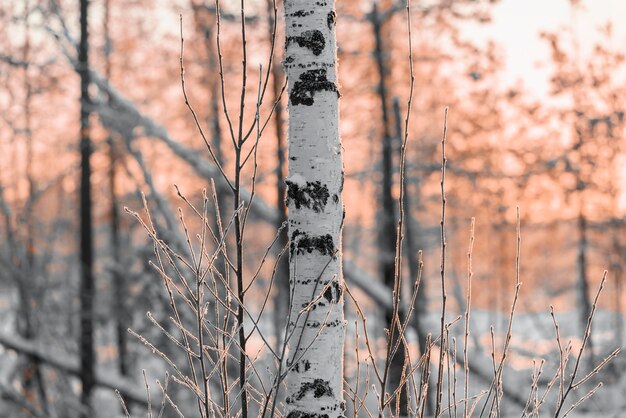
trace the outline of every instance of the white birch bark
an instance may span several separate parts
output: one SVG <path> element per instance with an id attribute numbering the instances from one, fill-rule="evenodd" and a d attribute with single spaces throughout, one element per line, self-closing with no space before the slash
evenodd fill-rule
<path id="1" fill-rule="evenodd" d="M 288 335 L 292 334 L 288 342 L 286 412 L 287 418 L 329 418 L 343 416 L 345 407 L 343 400 L 343 345 L 345 333 L 345 323 L 343 313 L 343 279 L 341 267 L 341 233 L 343 222 L 343 204 L 342 200 L 343 176 L 342 154 L 338 123 L 339 117 L 336 56 L 334 0 L 285 0 L 286 52 L 284 65 L 289 79 L 289 166 L 287 204 L 289 210 L 290 258 L 290 282 L 292 298 Z"/>

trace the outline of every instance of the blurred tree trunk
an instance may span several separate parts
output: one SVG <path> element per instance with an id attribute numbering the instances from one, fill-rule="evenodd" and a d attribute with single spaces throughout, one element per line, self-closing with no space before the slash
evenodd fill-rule
<path id="1" fill-rule="evenodd" d="M 197 31 L 201 34 L 206 56 L 204 83 L 209 88 L 209 110 L 206 122 L 210 129 L 210 135 L 211 147 L 218 163 L 223 167 L 225 162 L 225 157 L 223 149 L 223 133 L 221 121 L 220 99 L 221 95 L 217 51 L 216 52 L 217 42 L 215 30 L 216 26 L 215 6 L 210 2 L 191 0 L 191 5 L 194 15 L 194 19 Z M 224 283 L 230 283 L 229 267 L 222 253 L 216 256 L 214 264 L 217 277 L 214 282 L 215 292 L 223 303 L 228 303 L 231 299 Z M 215 194 L 218 208 L 214 208 L 211 219 L 212 227 L 219 237 L 224 224 L 222 214 L 226 209 L 228 204 L 227 199 L 228 193 L 219 191 Z M 231 326 L 234 318 L 227 314 L 227 310 L 218 300 L 209 300 L 214 304 L 207 312 L 215 317 L 212 320 L 216 325 L 227 319 L 230 323 L 227 327 Z M 235 362 L 225 362 L 229 374 L 234 375 L 239 374 Z M 233 344 L 231 348 L 231 353 L 234 358 L 239 355 L 237 347 Z M 219 353 L 208 353 L 214 361 L 219 361 Z M 215 381 L 209 383 L 219 386 L 225 383 L 216 377 Z M 236 309 L 231 302 L 231 309 Z"/>
<path id="2" fill-rule="evenodd" d="M 34 232 L 34 228 L 32 212 L 32 202 L 35 192 L 35 182 L 33 170 L 34 155 L 33 152 L 33 136 L 31 118 L 32 85 L 29 77 L 30 47 L 30 26 L 29 22 L 30 12 L 30 1 L 26 0 L 24 3 L 25 12 L 24 16 L 25 34 L 25 41 L 23 50 L 24 74 L 24 88 L 25 92 L 24 111 L 24 119 L 25 123 L 24 130 L 26 137 L 26 176 L 28 184 L 28 191 L 27 208 L 25 213 L 27 230 L 26 243 L 26 250 L 27 262 L 31 269 L 34 270 L 35 255 Z"/>
<path id="3" fill-rule="evenodd" d="M 623 343 L 623 311 L 621 298 L 622 294 L 623 260 L 623 249 L 620 238 L 622 227 L 622 222 L 618 219 L 614 218 L 611 223 L 612 239 L 611 270 L 614 277 L 615 289 L 614 299 L 615 303 L 615 345 L 618 347 L 622 347 Z M 616 193 L 611 196 L 616 196 L 619 194 Z M 615 197 L 613 197 L 613 201 L 616 201 Z"/>
<path id="4" fill-rule="evenodd" d="M 404 180 L 404 185 L 405 191 L 402 204 L 404 212 L 406 218 L 404 223 L 405 229 L 405 238 L 406 252 L 409 266 L 410 284 L 418 278 L 420 261 L 418 255 L 420 251 L 418 235 L 420 232 L 419 224 L 413 216 L 413 210 L 419 206 L 419 183 L 415 189 L 415 196 L 411 192 L 409 185 L 410 176 L 407 171 Z M 427 339 L 428 333 L 425 327 L 424 323 L 427 313 L 427 303 L 425 281 L 421 280 L 415 300 L 415 305 L 413 315 L 411 319 L 412 325 L 416 332 L 418 341 L 420 357 L 427 352 Z M 401 109 L 397 98 L 394 98 L 393 105 L 396 135 L 400 144 L 403 138 Z M 432 398 L 427 391 L 426 402 L 426 413 L 431 415 L 434 411 Z M 415 201 L 414 197 L 418 197 Z"/>
<path id="5" fill-rule="evenodd" d="M 613 276 L 614 286 L 614 307 L 615 345 L 622 348 L 623 342 L 623 329 L 624 325 L 623 320 L 622 294 L 623 262 L 623 254 L 624 250 L 621 238 L 624 224 L 622 219 L 619 218 L 620 212 L 619 197 L 620 199 L 620 165 L 617 161 L 622 152 L 622 141 L 618 140 L 613 133 L 613 129 L 609 129 L 608 136 L 610 140 L 610 165 L 612 168 L 612 174 L 608 189 L 610 198 L 610 209 L 613 214 L 609 226 L 611 233 L 611 248 L 609 252 L 609 259 L 610 271 Z M 618 110 L 607 118 L 607 123 L 610 127 L 615 119 L 616 128 L 622 128 L 624 115 Z M 611 103 L 613 109 L 619 109 L 618 103 Z M 591 128 L 593 134 L 593 125 Z"/>
<path id="6" fill-rule="evenodd" d="M 210 128 L 210 135 L 211 147 L 219 164 L 223 166 L 225 161 L 222 144 L 222 127 L 220 119 L 220 83 L 219 72 L 217 64 L 216 41 L 214 34 L 215 16 L 214 17 L 215 10 L 207 6 L 203 3 L 197 3 L 193 0 L 191 4 L 194 14 L 194 18 L 197 30 L 201 33 L 206 55 L 206 65 L 205 82 L 209 89 L 209 110 L 207 119 L 207 123 Z M 227 269 L 221 254 L 216 257 L 215 265 L 218 272 L 226 279 Z M 217 193 L 218 206 L 223 211 L 226 207 L 226 193 Z M 213 214 L 213 225 L 214 231 L 219 231 L 218 214 L 217 208 Z M 222 285 L 219 294 L 224 296 L 225 301 L 226 290 Z"/>
<path id="7" fill-rule="evenodd" d="M 95 380 L 94 369 L 95 354 L 94 350 L 93 307 L 94 292 L 93 261 L 93 244 L 91 198 L 91 187 L 90 183 L 91 173 L 90 157 L 91 153 L 90 127 L 89 123 L 90 111 L 90 102 L 88 89 L 90 81 L 88 53 L 88 10 L 89 0 L 80 0 L 80 38 L 78 54 L 78 60 L 80 79 L 80 144 L 81 166 L 80 197 L 80 257 L 81 265 L 80 306 L 80 345 L 79 343 L 82 388 L 81 403 L 87 408 L 82 415 L 87 418 L 92 415 L 90 411 L 90 399 Z"/>
<path id="8" fill-rule="evenodd" d="M 578 272 L 577 283 L 577 294 L 579 314 L 579 325 L 581 338 L 583 338 L 591 312 L 591 304 L 589 296 L 589 284 L 587 274 L 587 252 L 588 248 L 587 227 L 587 219 L 585 211 L 585 192 L 587 185 L 582 173 L 581 172 L 586 156 L 585 157 L 583 147 L 585 140 L 584 128 L 582 125 L 586 124 L 584 113 L 581 113 L 576 122 L 574 128 L 577 141 L 574 146 L 573 151 L 578 155 L 578 166 L 575 170 L 576 176 L 576 187 L 578 202 L 577 231 L 578 235 L 577 254 L 577 268 Z M 589 365 L 593 365 L 593 339 L 591 333 L 588 338 Z M 575 89 L 574 94 L 574 99 L 575 109 L 581 109 L 581 101 Z"/>
<path id="9" fill-rule="evenodd" d="M 194 15 L 194 19 L 197 30 L 201 33 L 206 55 L 206 83 L 209 88 L 209 114 L 207 122 L 210 127 L 210 132 L 211 146 L 214 151 L 217 160 L 222 166 L 224 162 L 224 157 L 222 147 L 222 129 L 220 117 L 220 83 L 219 72 L 217 63 L 216 40 L 214 35 L 215 15 L 215 9 L 206 5 L 202 2 L 196 3 L 196 0 L 191 0 L 191 5 Z"/>
<path id="10" fill-rule="evenodd" d="M 276 229 L 279 230 L 287 219 L 285 200 L 286 187 L 285 180 L 285 134 L 283 125 L 284 111 L 281 95 L 284 78 L 281 61 L 281 57 L 276 54 L 272 63 L 272 89 L 273 93 L 272 102 L 276 104 L 273 117 L 276 137 L 276 154 L 277 158 L 276 173 L 276 186 L 278 215 L 276 221 Z M 289 300 L 289 266 L 287 257 L 283 257 L 278 263 L 274 283 L 276 290 L 274 294 L 274 316 L 276 349 L 281 348 L 285 324 L 288 313 L 288 306 L 282 301 Z M 276 0 L 266 0 L 267 5 L 269 38 L 271 42 L 276 40 L 275 28 Z M 277 247 L 279 251 L 287 246 L 288 240 L 287 228 L 284 228 L 280 233 Z"/>
<path id="11" fill-rule="evenodd" d="M 33 290 L 37 288 L 36 278 L 37 272 L 35 250 L 35 219 L 33 215 L 36 184 L 33 171 L 34 155 L 32 121 L 32 105 L 33 89 L 32 82 L 29 76 L 29 70 L 31 58 L 31 31 L 30 22 L 31 2 L 27 0 L 24 3 L 24 45 L 22 51 L 22 60 L 25 64 L 23 68 L 24 108 L 24 131 L 26 150 L 26 178 L 28 185 L 28 193 L 24 209 L 24 220 L 26 225 L 25 250 L 25 259 L 21 266 L 18 266 L 18 270 L 23 272 L 22 277 L 16 277 L 20 302 L 17 320 L 17 331 L 20 336 L 29 339 L 36 335 L 33 313 Z M 35 404 L 39 401 L 42 411 L 47 411 L 47 401 L 44 382 L 39 362 L 35 359 L 29 359 L 22 373 L 26 399 Z"/>
<path id="12" fill-rule="evenodd" d="M 580 52 L 580 44 L 575 34 L 572 39 L 573 69 L 574 79 L 572 83 L 572 94 L 574 120 L 573 124 L 574 142 L 571 152 L 577 159 L 577 165 L 574 169 L 576 181 L 575 188 L 578 206 L 577 225 L 578 240 L 577 247 L 577 265 L 578 275 L 576 285 L 579 316 L 580 339 L 584 338 L 588 320 L 591 314 L 591 303 L 589 293 L 589 283 L 587 275 L 587 256 L 588 246 L 586 204 L 586 191 L 592 179 L 584 174 L 584 168 L 589 162 L 594 160 L 597 156 L 589 155 L 585 148 L 585 143 L 594 136 L 586 129 L 591 126 L 587 115 L 588 105 L 584 82 L 584 73 L 579 62 Z M 590 332 L 587 344 L 587 349 L 590 371 L 593 367 L 593 352 L 594 348 L 593 337 Z M 577 10 L 580 6 L 580 2 L 572 1 L 570 5 L 572 24 L 575 24 Z"/>
<path id="13" fill-rule="evenodd" d="M 497 220 L 495 224 L 495 234 L 497 238 L 495 241 L 497 248 L 493 249 L 496 260 L 494 271 L 496 271 L 495 283 L 493 283 L 495 296 L 494 305 L 492 308 L 495 320 L 490 324 L 494 326 L 495 336 L 505 332 L 506 327 L 505 322 L 504 308 L 505 304 L 503 300 L 504 296 L 506 279 L 508 275 L 508 261 L 507 230 L 508 224 L 506 218 L 506 207 L 502 197 L 506 191 L 502 188 L 499 194 L 497 208 Z"/>
<path id="14" fill-rule="evenodd" d="M 115 318 L 115 331 L 118 354 L 118 370 L 121 376 L 128 376 L 130 369 L 128 355 L 128 328 L 130 324 L 129 315 L 126 303 L 126 285 L 122 271 L 123 267 L 122 246 L 120 235 L 120 220 L 119 203 L 117 197 L 117 161 L 119 156 L 113 132 L 109 131 L 107 140 L 109 148 L 109 173 L 110 217 L 111 248 L 113 265 L 112 273 L 113 277 L 113 306 Z M 110 0 L 104 0 L 104 15 L 103 22 L 104 40 L 103 51 L 105 59 L 105 76 L 109 81 L 112 76 L 111 56 L 112 48 L 112 41 L 109 28 L 111 7 Z"/>
<path id="15" fill-rule="evenodd" d="M 389 112 L 386 80 L 390 71 L 387 64 L 389 52 L 385 48 L 383 41 L 382 19 L 378 9 L 378 4 L 375 0 L 371 16 L 371 21 L 375 39 L 375 45 L 374 56 L 378 73 L 378 93 L 380 100 L 383 133 L 382 138 L 382 157 L 381 214 L 381 220 L 379 228 L 379 242 L 380 246 L 379 255 L 380 270 L 384 283 L 390 290 L 394 288 L 395 276 L 395 270 L 397 206 L 393 194 L 393 139 L 390 129 L 391 122 Z M 389 370 L 388 393 L 393 393 L 400 386 L 405 366 L 405 345 L 400 344 L 396 354 L 391 359 L 391 365 Z M 405 387 L 400 393 L 399 404 L 400 416 L 408 416 L 407 391 Z M 393 312 L 386 312 L 385 319 L 388 328 L 392 329 Z M 397 341 L 393 340 L 391 344 L 395 346 Z M 396 410 L 394 405 L 391 410 Z M 396 340 L 398 335 L 394 333 Z"/>
<path id="16" fill-rule="evenodd" d="M 579 212 L 577 220 L 578 239 L 577 260 L 578 275 L 577 282 L 577 286 L 579 310 L 579 324 L 581 338 L 583 338 L 587 326 L 587 322 L 591 313 L 591 303 L 589 299 L 589 285 L 587 275 L 587 250 L 588 246 L 587 237 L 587 219 L 584 210 L 584 200 L 582 196 L 583 189 L 579 189 Z M 588 343 L 590 357 L 593 357 L 593 339 L 589 334 Z"/>
<path id="17" fill-rule="evenodd" d="M 287 179 L 287 205 L 289 209 L 290 255 L 290 282 L 292 295 L 288 331 L 288 347 L 285 413 L 288 418 L 323 416 L 330 418 L 343 416 L 345 405 L 343 398 L 343 345 L 346 327 L 343 315 L 343 280 L 341 264 L 341 233 L 344 214 L 342 196 L 343 180 L 342 151 L 339 135 L 339 110 L 337 80 L 334 0 L 313 3 L 307 0 L 290 0 L 285 2 L 286 54 L 284 66 L 289 80 L 289 175 Z"/>

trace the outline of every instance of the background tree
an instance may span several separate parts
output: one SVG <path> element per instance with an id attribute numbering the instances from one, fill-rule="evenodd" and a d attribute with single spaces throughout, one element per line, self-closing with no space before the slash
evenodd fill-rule
<path id="1" fill-rule="evenodd" d="M 89 64 L 88 0 L 80 0 L 80 41 L 78 51 L 78 60 L 80 79 L 80 153 L 81 157 L 80 194 L 80 241 L 81 263 L 80 318 L 80 355 L 82 394 L 81 401 L 86 409 L 83 416 L 87 417 L 91 415 L 91 394 L 93 390 L 95 377 L 94 365 L 95 361 L 94 336 L 94 303 L 95 289 L 93 269 L 93 242 L 91 198 L 91 162 L 90 115 L 89 87 L 90 83 Z"/>

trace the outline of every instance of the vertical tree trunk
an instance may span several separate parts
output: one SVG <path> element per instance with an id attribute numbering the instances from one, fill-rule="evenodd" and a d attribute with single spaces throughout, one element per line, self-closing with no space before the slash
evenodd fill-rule
<path id="1" fill-rule="evenodd" d="M 610 200 L 610 208 L 612 215 L 609 227 L 611 234 L 611 248 L 609 252 L 609 257 L 610 273 L 613 277 L 614 287 L 613 297 L 614 303 L 614 343 L 616 347 L 622 347 L 624 330 L 622 299 L 623 255 L 623 246 L 621 238 L 623 231 L 623 220 L 619 217 L 620 211 L 619 206 L 620 188 L 615 180 L 619 178 L 618 172 L 613 172 L 612 179 L 609 186 Z M 611 133 L 612 146 L 611 165 L 621 171 L 621 167 L 615 161 L 620 152 L 620 146 Z"/>
<path id="2" fill-rule="evenodd" d="M 80 104 L 80 143 L 81 165 L 80 200 L 80 249 L 81 271 L 80 300 L 80 341 L 79 345 L 82 389 L 81 400 L 84 406 L 89 407 L 91 394 L 94 384 L 94 362 L 95 358 L 93 336 L 93 304 L 94 292 L 93 259 L 92 217 L 91 204 L 91 187 L 90 183 L 91 171 L 90 160 L 91 148 L 89 118 L 90 112 L 89 107 L 90 103 L 88 91 L 90 80 L 88 58 L 88 0 L 80 0 L 80 39 L 78 55 L 81 93 Z M 87 410 L 83 413 L 83 417 L 88 417 L 92 414 Z"/>
<path id="3" fill-rule="evenodd" d="M 32 212 L 33 211 L 32 202 L 35 192 L 35 184 L 33 168 L 34 157 L 31 104 L 33 93 L 29 76 L 30 48 L 30 26 L 29 21 L 31 2 L 27 0 L 24 3 L 25 12 L 24 16 L 25 32 L 25 41 L 23 51 L 24 71 L 24 88 L 25 92 L 24 111 L 24 130 L 26 138 L 26 176 L 28 184 L 28 205 L 27 213 L 25 213 L 27 226 L 26 251 L 27 262 L 32 274 L 34 273 L 34 264 L 35 260 L 34 241 L 35 236 Z"/>
<path id="4" fill-rule="evenodd" d="M 405 190 L 402 203 L 405 219 L 404 223 L 405 231 L 405 242 L 408 261 L 410 278 L 409 280 L 411 284 L 416 280 L 419 274 L 419 261 L 418 257 L 419 249 L 418 242 L 419 225 L 412 215 L 412 209 L 418 205 L 419 203 L 413 201 L 413 197 L 408 186 L 410 176 L 405 174 L 403 186 Z M 427 339 L 428 333 L 424 324 L 427 314 L 427 303 L 425 281 L 422 279 L 416 296 L 412 322 L 417 334 L 420 356 L 425 355 L 427 350 Z M 402 119 L 399 101 L 397 97 L 394 97 L 393 104 L 394 121 L 397 140 L 400 144 L 403 138 L 402 125 Z M 432 397 L 426 392 L 426 414 L 432 414 L 434 410 Z M 419 202 L 419 183 L 418 185 L 416 195 Z M 422 367 L 430 367 L 429 364 Z"/>
<path id="5" fill-rule="evenodd" d="M 26 339 L 34 338 L 36 332 L 32 307 L 34 298 L 33 291 L 36 287 L 36 276 L 37 272 L 35 250 L 35 219 L 33 215 L 36 184 L 34 174 L 34 155 L 31 106 L 33 95 L 33 90 L 29 74 L 31 55 L 31 29 L 30 24 L 31 2 L 27 0 L 24 4 L 24 42 L 22 59 L 25 65 L 23 69 L 24 75 L 24 128 L 26 151 L 26 177 L 28 184 L 28 196 L 26 201 L 24 214 L 26 225 L 26 259 L 22 269 L 25 273 L 22 277 L 18 277 L 20 302 L 19 312 L 17 320 L 18 324 L 18 333 Z M 39 362 L 33 359 L 27 366 L 23 373 L 26 398 L 33 403 L 38 396 L 43 411 L 48 411 L 44 381 Z"/>
<path id="6" fill-rule="evenodd" d="M 289 209 L 290 257 L 290 281 L 292 296 L 290 310 L 288 343 L 286 416 L 290 418 L 343 416 L 345 405 L 343 398 L 343 345 L 346 327 L 343 315 L 343 280 L 341 264 L 341 233 L 343 222 L 343 203 L 342 198 L 343 178 L 342 155 L 338 123 L 339 115 L 337 79 L 334 0 L 326 0 L 313 3 L 307 0 L 285 0 L 286 49 L 285 66 L 289 82 L 289 175 L 287 181 L 287 205 Z"/>
<path id="7" fill-rule="evenodd" d="M 393 196 L 393 139 L 390 129 L 391 120 L 389 116 L 386 80 L 389 72 L 385 55 L 385 47 L 383 43 L 382 23 L 377 2 L 374 2 L 371 18 L 375 40 L 374 56 L 378 73 L 378 93 L 380 100 L 383 132 L 382 139 L 382 173 L 381 198 L 382 204 L 381 213 L 382 219 L 379 227 L 380 261 L 380 269 L 383 280 L 390 292 L 394 289 L 395 273 L 397 205 Z M 400 344 L 396 354 L 391 360 L 391 365 L 389 371 L 389 393 L 393 393 L 401 384 L 405 361 L 404 345 Z M 400 392 L 399 405 L 399 414 L 405 417 L 408 413 L 407 394 L 405 388 Z M 385 316 L 386 325 L 390 330 L 393 325 L 393 312 L 388 311 Z M 396 410 L 394 401 L 391 410 Z M 392 341 L 392 346 L 396 346 L 396 341 Z M 395 332 L 396 340 L 399 336 Z"/>
<path id="8" fill-rule="evenodd" d="M 620 220 L 616 219 L 612 223 L 612 267 L 611 269 L 614 276 L 615 288 L 614 296 L 615 306 L 615 343 L 617 347 L 622 347 L 623 341 L 623 311 L 621 299 L 622 295 L 622 278 L 623 274 L 622 257 L 623 250 L 620 238 L 622 224 Z"/>
<path id="9" fill-rule="evenodd" d="M 582 111 L 574 124 L 576 139 L 573 150 L 577 153 L 578 159 L 578 166 L 575 171 L 576 177 L 576 189 L 578 201 L 577 229 L 578 235 L 577 262 L 578 276 L 576 285 L 579 316 L 580 339 L 584 338 L 587 322 L 591 313 L 591 303 L 589 295 L 589 283 L 587 275 L 587 254 L 588 248 L 587 225 L 587 219 L 585 209 L 585 191 L 587 187 L 586 180 L 581 172 L 583 163 L 589 158 L 584 152 L 585 134 L 584 126 L 588 123 Z M 592 335 L 589 335 L 587 344 L 589 356 L 589 365 L 593 368 L 593 340 Z M 581 100 L 577 91 L 574 91 L 574 99 L 575 109 L 582 109 Z"/>
<path id="10" fill-rule="evenodd" d="M 579 213 L 577 221 L 578 235 L 579 235 L 577 261 L 578 271 L 577 287 L 579 311 L 579 324 L 581 337 L 583 339 L 588 319 L 591 313 L 591 303 L 589 299 L 589 286 L 587 276 L 587 220 L 584 211 L 584 200 L 580 196 L 579 209 Z M 588 340 L 588 344 L 590 356 L 590 365 L 593 361 L 593 340 L 591 334 Z M 578 193 L 582 194 L 582 190 Z"/>
<path id="11" fill-rule="evenodd" d="M 508 266 L 506 258 L 507 250 L 507 244 L 506 235 L 507 231 L 506 208 L 501 196 L 505 193 L 503 189 L 499 198 L 498 207 L 498 220 L 495 226 L 498 247 L 494 252 L 496 259 L 495 268 L 496 274 L 494 286 L 495 290 L 495 299 L 493 308 L 495 319 L 492 323 L 496 337 L 505 330 L 503 310 L 504 305 L 503 301 L 504 297 L 504 283 L 506 283 L 507 271 Z"/>
<path id="12" fill-rule="evenodd" d="M 276 229 L 280 228 L 287 218 L 285 202 L 286 185 L 284 180 L 285 176 L 285 134 L 283 124 L 284 113 L 283 104 L 280 98 L 282 87 L 284 80 L 280 57 L 276 56 L 272 64 L 272 79 L 273 101 L 276 105 L 273 116 L 276 136 L 276 154 L 277 158 L 276 175 L 276 185 L 278 216 L 276 220 Z M 283 257 L 278 264 L 274 281 L 276 289 L 275 293 L 274 316 L 276 345 L 277 349 L 282 346 L 282 341 L 285 323 L 285 319 L 288 314 L 288 306 L 283 302 L 289 298 L 289 269 L 287 257 Z M 270 40 L 275 39 L 275 0 L 267 0 L 268 28 Z M 282 229 L 279 238 L 277 248 L 282 249 L 288 244 L 288 230 Z"/>
<path id="13" fill-rule="evenodd" d="M 191 7 L 193 11 L 196 28 L 202 35 L 206 58 L 204 85 L 208 86 L 209 94 L 209 110 L 207 118 L 207 124 L 210 128 L 210 135 L 211 147 L 218 163 L 223 167 L 225 162 L 222 144 L 222 127 L 220 119 L 220 83 L 216 44 L 215 28 L 216 22 L 215 9 L 211 9 L 206 2 L 191 0 Z M 208 303 L 215 303 L 207 310 L 207 314 L 213 316 L 212 321 L 217 324 L 229 317 L 232 326 L 232 317 L 226 315 L 226 308 L 217 300 L 229 301 L 228 293 L 222 280 L 229 282 L 229 268 L 221 252 L 215 259 L 216 274 L 222 278 L 216 278 L 214 291 L 218 295 L 217 299 L 213 299 Z M 220 221 L 219 217 L 227 209 L 227 193 L 217 193 L 216 197 L 219 212 L 216 207 L 211 216 L 212 229 L 219 234 L 220 228 Z M 229 369 L 227 373 L 238 374 L 233 362 L 222 360 L 222 364 Z M 218 378 L 211 380 L 211 384 L 223 385 L 224 381 Z M 219 361 L 219 353 L 208 353 L 214 361 Z M 233 356 L 239 356 L 238 349 L 233 345 L 231 351 Z M 232 303 L 230 308 L 234 309 Z"/>
<path id="14" fill-rule="evenodd" d="M 209 108 L 210 109 L 207 123 L 210 127 L 211 146 L 220 165 L 224 165 L 224 158 L 222 148 L 222 128 L 220 120 L 220 88 L 219 69 L 217 64 L 216 41 L 214 34 L 215 16 L 214 17 L 215 10 L 212 10 L 202 2 L 198 2 L 191 0 L 191 7 L 194 13 L 194 18 L 197 29 L 202 34 L 206 57 L 206 77 L 205 82 L 208 86 L 210 95 Z M 220 205 L 223 209 L 227 206 Z"/>
<path id="15" fill-rule="evenodd" d="M 115 319 L 115 333 L 118 352 L 118 369 L 121 376 L 126 376 L 129 372 L 129 362 L 127 348 L 129 319 L 125 299 L 126 294 L 124 277 L 121 270 L 123 264 L 120 234 L 119 203 L 117 197 L 117 167 L 118 153 L 113 132 L 109 132 L 107 140 L 109 148 L 109 180 L 110 208 L 110 223 L 111 247 L 113 266 L 113 291 Z M 109 31 L 111 0 L 104 0 L 104 17 L 103 21 L 104 39 L 103 51 L 105 58 L 105 75 L 107 80 L 111 80 L 112 75 L 111 58 L 112 42 Z"/>

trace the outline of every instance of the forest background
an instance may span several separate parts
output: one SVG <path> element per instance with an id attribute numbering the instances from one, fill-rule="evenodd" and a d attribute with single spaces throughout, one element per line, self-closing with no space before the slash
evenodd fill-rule
<path id="1" fill-rule="evenodd" d="M 620 1 L 412 1 L 412 33 L 407 32 L 405 3 L 388 0 L 337 1 L 341 134 L 345 165 L 343 251 L 346 281 L 367 316 L 374 348 L 383 350 L 388 320 L 383 302 L 391 298 L 389 272 L 398 208 L 385 202 L 399 198 L 400 149 L 410 85 L 407 40 L 411 36 L 415 82 L 405 168 L 405 269 L 407 288 L 417 275 L 419 250 L 423 261 L 415 329 L 437 334 L 440 309 L 441 133 L 447 106 L 446 220 L 447 268 L 450 320 L 467 310 L 467 249 L 474 217 L 471 355 L 478 374 L 490 376 L 492 341 L 504 342 L 516 286 L 517 206 L 521 228 L 520 294 L 507 368 L 512 385 L 530 381 L 535 358 L 559 358 L 549 306 L 553 306 L 562 337 L 580 348 L 591 311 L 597 307 L 590 343 L 591 357 L 601 359 L 624 344 L 624 282 L 626 198 L 624 30 L 614 19 L 626 12 Z M 108 372 L 95 377 L 95 405 L 107 405 L 104 417 L 123 413 L 110 389 L 119 388 L 122 398 L 139 404 L 144 397 L 142 368 L 153 381 L 169 367 L 136 336 L 144 336 L 169 353 L 171 342 L 154 327 L 171 316 L 169 300 L 158 270 L 153 267 L 155 244 L 141 223 L 145 196 L 156 229 L 168 239 L 180 239 L 179 208 L 191 202 L 202 207 L 204 189 L 211 195 L 219 174 L 214 158 L 227 167 L 234 157 L 222 100 L 233 110 L 239 106 L 242 52 L 239 2 L 222 1 L 219 51 L 216 47 L 216 4 L 199 0 L 95 0 L 90 3 L 90 95 L 94 302 L 94 368 Z M 0 313 L 2 317 L 0 369 L 1 416 L 72 416 L 83 411 L 80 398 L 81 319 L 80 164 L 80 113 L 79 8 L 75 1 L 5 0 L 0 3 Z M 282 14 L 273 15 L 273 2 L 246 1 L 249 85 L 245 118 L 253 121 L 256 111 L 269 117 L 253 161 L 241 174 L 255 180 L 255 201 L 249 222 L 246 273 L 253 278 L 259 261 L 279 253 L 266 250 L 284 219 L 287 99 L 284 95 Z M 287 284 L 268 262 L 261 270 L 248 298 L 250 312 L 271 311 L 258 326 L 276 345 L 286 316 Z M 582 406 L 592 416 L 621 416 L 626 385 L 619 358 L 598 375 L 606 387 Z M 269 99 L 257 110 L 257 81 L 270 74 Z M 266 68 L 275 16 L 278 20 L 274 66 Z M 346 301 L 346 318 L 353 328 L 358 315 L 352 302 Z M 184 98 L 181 86 L 181 26 L 184 33 Z M 262 350 L 267 341 L 253 334 L 248 348 Z M 606 269 L 604 292 L 597 305 L 591 306 Z M 345 364 L 354 364 L 359 353 L 347 347 Z M 217 184 L 217 200 L 230 207 L 229 198 Z M 409 349 L 419 352 L 419 335 L 409 337 Z M 172 399 L 190 400 L 173 388 Z M 349 325 L 347 346 L 355 344 Z M 202 224 L 189 220 L 190 231 Z M 347 365 L 346 379 L 355 378 Z M 224 74 L 223 98 L 219 72 Z M 268 308 L 264 298 L 271 285 Z M 207 141 L 216 155 L 208 155 Z"/>

